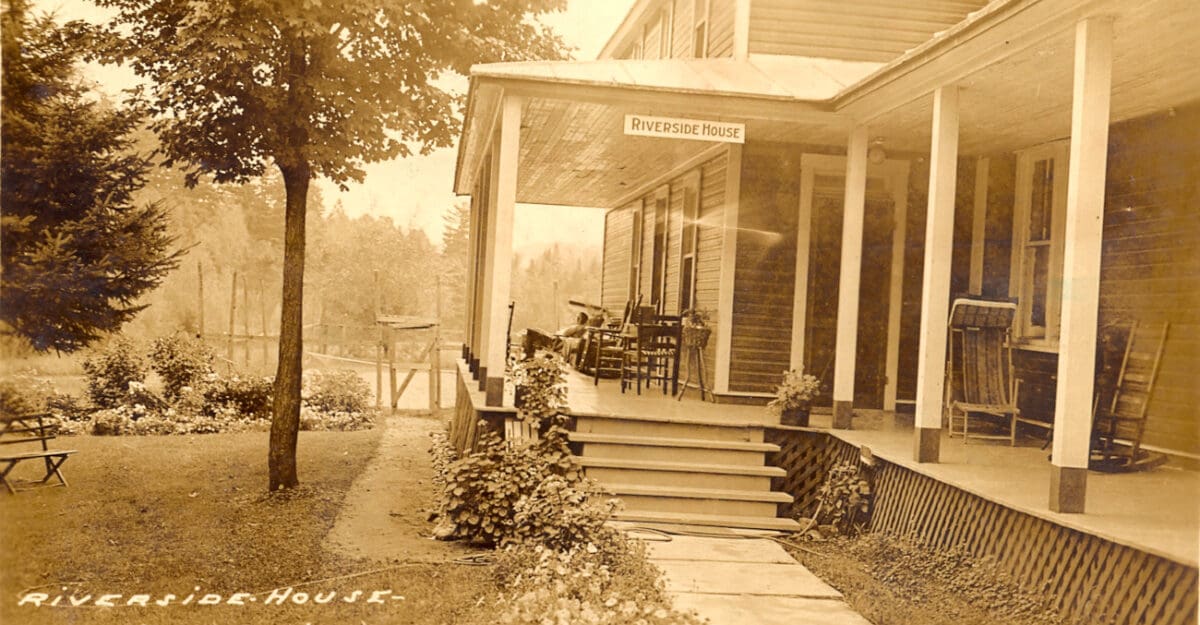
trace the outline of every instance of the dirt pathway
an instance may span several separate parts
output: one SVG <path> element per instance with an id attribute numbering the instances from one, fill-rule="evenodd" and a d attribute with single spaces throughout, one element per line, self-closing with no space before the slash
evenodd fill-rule
<path id="1" fill-rule="evenodd" d="M 427 520 L 436 503 L 430 453 L 431 433 L 443 428 L 443 418 L 417 413 L 393 415 L 387 419 L 377 455 L 351 487 L 335 525 L 325 539 L 330 549 L 348 556 L 367 558 L 383 562 L 443 562 L 476 552 L 461 542 L 442 542 L 431 539 L 433 524 Z"/>

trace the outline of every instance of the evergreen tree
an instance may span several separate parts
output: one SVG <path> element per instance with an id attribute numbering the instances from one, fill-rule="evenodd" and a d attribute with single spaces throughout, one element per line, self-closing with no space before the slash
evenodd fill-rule
<path id="1" fill-rule="evenodd" d="M 120 110 L 88 93 L 74 74 L 77 54 L 49 16 L 29 18 L 25 1 L 11 0 L 2 16 L 3 66 L 0 132 L 4 159 L 0 160 L 0 321 L 38 350 L 74 351 L 123 326 L 145 307 L 137 302 L 177 266 L 180 252 L 169 251 L 173 244 L 165 212 L 156 204 L 135 206 L 132 195 L 144 184 L 148 161 L 132 151 L 132 133 L 140 120 L 133 110 Z"/>

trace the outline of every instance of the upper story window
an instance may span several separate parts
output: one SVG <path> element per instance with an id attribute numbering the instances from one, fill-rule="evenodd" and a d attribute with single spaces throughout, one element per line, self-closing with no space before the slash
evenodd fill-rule
<path id="1" fill-rule="evenodd" d="M 667 8 L 662 9 L 659 15 L 659 43 L 658 58 L 663 59 L 672 58 L 673 25 L 673 3 Z"/>
<path id="2" fill-rule="evenodd" d="M 1018 300 L 1017 336 L 1025 341 L 1056 345 L 1059 336 L 1062 286 L 1068 144 L 1063 140 L 1022 151 L 1017 154 L 1016 199 L 1014 209 L 1012 263 L 1010 294 Z"/>
<path id="3" fill-rule="evenodd" d="M 694 0 L 693 5 L 693 58 L 705 58 L 708 54 L 708 29 L 711 0 Z"/>

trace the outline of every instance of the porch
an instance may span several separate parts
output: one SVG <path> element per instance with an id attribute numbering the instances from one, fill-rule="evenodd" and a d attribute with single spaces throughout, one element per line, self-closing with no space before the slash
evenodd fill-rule
<path id="1" fill-rule="evenodd" d="M 816 409 L 809 428 L 781 427 L 762 405 L 715 404 L 700 400 L 698 391 L 689 388 L 681 400 L 663 394 L 659 388 L 644 390 L 640 396 L 631 391 L 621 393 L 618 379 L 600 379 L 596 385 L 591 377 L 572 371 L 568 375 L 568 413 L 575 417 L 600 416 L 682 423 L 735 423 L 766 428 L 768 442 L 795 436 L 826 435 L 853 448 L 868 447 L 875 458 L 1024 515 L 1196 569 L 1200 552 L 1200 505 L 1195 496 L 1200 490 L 1200 472 L 1172 464 L 1150 471 L 1122 474 L 1089 473 L 1085 514 L 1056 513 L 1047 509 L 1046 500 L 1052 473 L 1048 453 L 1035 438 L 1026 438 L 1018 447 L 950 438 L 943 429 L 939 463 L 919 463 L 912 459 L 915 436 L 912 416 L 877 410 L 856 410 L 851 429 L 831 429 L 832 417 L 828 410 Z M 487 411 L 482 391 L 468 392 L 471 407 L 479 413 Z M 779 466 L 802 459 L 785 451 L 773 459 Z M 466 388 L 478 387 L 463 363 L 459 371 L 466 376 Z M 799 506 L 803 506 L 803 493 L 792 492 Z M 801 467 L 781 466 L 790 473 Z M 794 484 L 783 485 L 793 491 Z"/>

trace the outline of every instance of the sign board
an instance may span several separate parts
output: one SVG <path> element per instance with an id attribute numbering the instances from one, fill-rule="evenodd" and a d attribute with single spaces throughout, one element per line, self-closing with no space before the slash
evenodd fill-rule
<path id="1" fill-rule="evenodd" d="M 624 134 L 629 135 L 696 140 L 742 144 L 745 140 L 745 124 L 681 118 L 656 117 L 631 114 L 625 115 Z"/>

